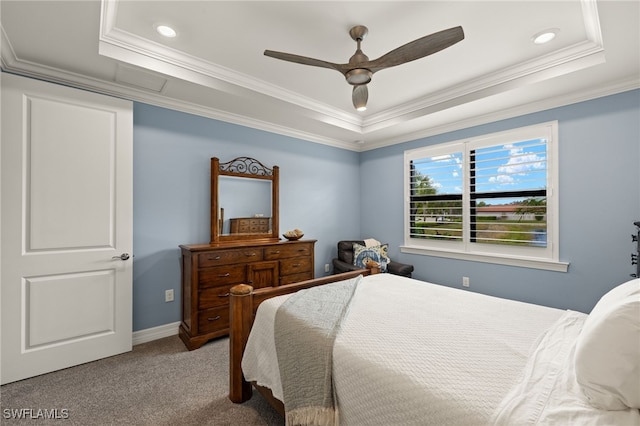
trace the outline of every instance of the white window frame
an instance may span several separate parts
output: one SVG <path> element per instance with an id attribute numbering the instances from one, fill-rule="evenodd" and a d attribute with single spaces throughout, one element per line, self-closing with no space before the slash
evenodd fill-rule
<path id="1" fill-rule="evenodd" d="M 466 139 L 409 150 L 404 152 L 404 245 L 400 247 L 402 252 L 416 254 L 540 269 L 564 272 L 568 270 L 569 263 L 559 261 L 559 202 L 558 179 L 558 121 L 544 123 Z M 546 189 L 547 211 L 547 247 L 519 247 L 502 245 L 473 243 L 469 241 L 470 230 L 469 201 L 470 197 L 469 178 L 469 151 L 483 147 L 518 142 L 542 137 L 547 140 L 547 185 Z M 462 197 L 463 209 L 463 241 L 446 241 L 410 237 L 410 185 L 411 161 L 423 158 L 452 153 L 462 151 L 464 180 Z"/>

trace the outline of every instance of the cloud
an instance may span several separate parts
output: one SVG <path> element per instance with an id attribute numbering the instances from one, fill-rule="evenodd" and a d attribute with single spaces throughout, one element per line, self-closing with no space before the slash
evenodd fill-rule
<path id="1" fill-rule="evenodd" d="M 526 176 L 529 171 L 540 170 L 546 168 L 546 158 L 535 153 L 525 153 L 522 148 L 513 147 L 513 145 L 505 145 L 504 148 L 509 149 L 510 157 L 505 165 L 498 167 L 497 171 L 499 175 L 490 178 L 488 182 L 497 183 L 502 185 L 515 184 L 516 180 L 513 176 Z"/>
<path id="2" fill-rule="evenodd" d="M 490 183 L 497 183 L 503 185 L 510 184 L 514 184 L 515 180 L 512 176 L 508 175 L 497 175 L 499 176 L 490 177 L 489 180 Z"/>

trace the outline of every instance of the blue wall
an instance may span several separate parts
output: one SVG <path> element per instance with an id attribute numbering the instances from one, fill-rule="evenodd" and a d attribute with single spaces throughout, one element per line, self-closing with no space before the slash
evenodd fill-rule
<path id="1" fill-rule="evenodd" d="M 331 263 L 337 240 L 358 237 L 360 228 L 359 184 L 359 153 L 352 152 L 144 104 L 136 103 L 134 107 L 134 234 L 133 311 L 134 331 L 180 321 L 180 244 L 208 243 L 210 235 L 210 157 L 218 157 L 224 162 L 240 156 L 254 157 L 269 167 L 280 166 L 280 231 L 301 228 L 305 233 L 305 239 L 316 239 L 315 264 L 316 277 L 325 275 L 324 264 Z M 164 290 L 175 289 L 176 301 L 169 303 L 164 302 Z"/>
<path id="2" fill-rule="evenodd" d="M 634 249 L 630 235 L 636 231 L 633 222 L 640 219 L 640 90 L 625 93 L 414 141 L 361 154 L 361 182 L 369 182 L 371 176 L 377 176 L 379 185 L 362 185 L 362 211 L 367 213 L 361 229 L 363 235 L 373 235 L 390 243 L 391 258 L 413 264 L 415 278 L 461 288 L 462 276 L 469 277 L 472 291 L 560 308 L 589 312 L 601 295 L 618 284 L 628 280 L 635 267 L 630 265 L 630 255 Z M 559 121 L 560 256 L 560 260 L 570 262 L 569 272 L 565 273 L 399 253 L 399 246 L 403 244 L 403 154 L 405 150 L 544 122 L 554 120 Z M 380 193 L 387 202 L 381 203 Z"/>
<path id="3" fill-rule="evenodd" d="M 178 245 L 209 242 L 209 159 L 215 156 L 224 161 L 240 156 L 253 156 L 268 166 L 278 165 L 280 169 L 280 231 L 299 228 L 305 232 L 305 238 L 316 239 L 315 276 L 324 276 L 324 267 L 335 255 L 335 243 L 341 239 L 374 237 L 390 244 L 391 258 L 415 265 L 414 277 L 459 288 L 463 274 L 471 279 L 470 290 L 539 304 L 588 312 L 602 294 L 617 284 L 625 281 L 633 270 L 630 264 L 632 222 L 640 219 L 640 91 L 634 91 L 362 153 L 348 151 L 139 103 L 134 108 L 134 331 L 180 321 L 180 274 Z M 403 151 L 421 146 L 543 122 L 559 120 L 560 182 L 560 258 L 571 263 L 568 274 L 399 253 L 403 240 Z M 175 288 L 176 302 L 164 303 L 164 290 Z"/>

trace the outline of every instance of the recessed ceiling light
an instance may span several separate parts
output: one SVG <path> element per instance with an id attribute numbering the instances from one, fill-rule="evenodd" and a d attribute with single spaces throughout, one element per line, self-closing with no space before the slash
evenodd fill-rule
<path id="1" fill-rule="evenodd" d="M 560 30 L 555 28 L 553 29 L 548 29 L 543 31 L 536 34 L 532 37 L 532 41 L 536 44 L 544 44 L 548 42 L 549 42 L 555 38 Z"/>
<path id="2" fill-rule="evenodd" d="M 156 27 L 156 31 L 160 34 L 165 37 L 172 38 L 176 37 L 177 33 L 174 29 L 168 26 L 164 25 L 157 25 Z"/>

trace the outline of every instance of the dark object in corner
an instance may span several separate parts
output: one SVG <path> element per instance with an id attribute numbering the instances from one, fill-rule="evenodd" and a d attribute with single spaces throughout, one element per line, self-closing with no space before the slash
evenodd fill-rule
<path id="1" fill-rule="evenodd" d="M 640 254 L 640 220 L 633 223 L 638 228 L 636 236 L 632 234 L 632 242 L 636 242 L 637 246 L 636 250 L 637 253 L 631 253 L 631 264 L 636 266 L 636 273 L 630 275 L 636 278 L 640 278 L 640 264 L 639 260 Z"/>
<path id="2" fill-rule="evenodd" d="M 353 248 L 354 243 L 364 245 L 364 240 L 342 240 L 344 241 L 339 241 L 337 245 L 338 257 L 333 259 L 333 272 L 334 274 L 361 269 L 353 264 L 354 255 Z M 413 265 L 405 264 L 398 262 L 392 260 L 387 266 L 387 272 L 393 274 L 410 278 L 414 269 Z"/>

